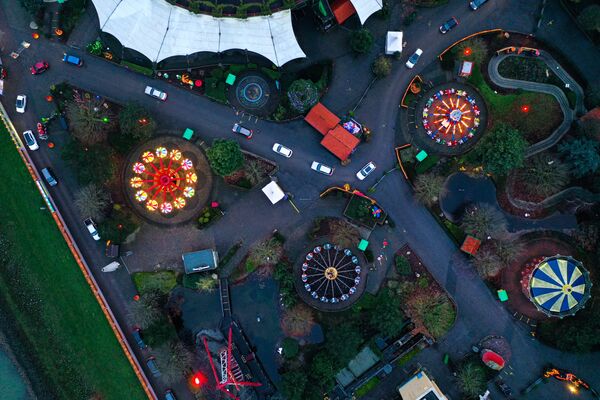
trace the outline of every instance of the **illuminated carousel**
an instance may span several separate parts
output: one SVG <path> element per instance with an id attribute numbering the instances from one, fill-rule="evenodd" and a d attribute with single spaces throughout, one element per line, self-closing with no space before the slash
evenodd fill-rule
<path id="1" fill-rule="evenodd" d="M 206 160 L 200 150 L 188 142 L 178 138 L 157 138 L 141 146 L 130 157 L 130 161 L 125 172 L 125 179 L 126 191 L 134 209 L 145 218 L 155 222 L 167 224 L 180 223 L 192 218 L 206 202 L 211 180 Z"/>
<path id="2" fill-rule="evenodd" d="M 349 249 L 336 245 L 326 243 L 315 247 L 301 260 L 297 273 L 301 276 L 297 283 L 298 292 L 305 302 L 318 309 L 325 311 L 337 311 L 345 309 L 352 305 L 363 293 L 366 270 L 361 264 L 361 260 Z"/>

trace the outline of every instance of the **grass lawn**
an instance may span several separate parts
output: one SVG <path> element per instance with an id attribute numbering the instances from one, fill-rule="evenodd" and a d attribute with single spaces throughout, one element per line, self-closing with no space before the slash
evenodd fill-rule
<path id="1" fill-rule="evenodd" d="M 30 353 L 38 369 L 30 373 L 42 376 L 47 388 L 55 392 L 60 399 L 87 399 L 96 394 L 103 399 L 146 399 L 145 394 L 82 274 L 48 211 L 39 209 L 44 204 L 13 144 L 4 125 L 0 123 L 0 177 L 5 189 L 0 191 L 0 233 L 11 245 L 8 253 L 15 261 L 0 267 L 0 299 L 4 312 L 13 318 L 13 326 L 22 340 L 17 351 Z"/>
<path id="2" fill-rule="evenodd" d="M 177 279 L 175 271 L 159 271 L 157 272 L 142 272 L 134 273 L 132 277 L 135 285 L 138 291 L 142 295 L 152 291 L 157 291 L 163 294 L 168 294 L 177 284 Z"/>
<path id="3" fill-rule="evenodd" d="M 356 398 L 360 398 L 364 396 L 373 389 L 379 384 L 380 380 L 377 376 L 375 376 L 368 381 L 362 386 L 356 390 L 354 394 Z"/>
<path id="4" fill-rule="evenodd" d="M 509 94 L 503 94 L 495 93 L 486 82 L 480 70 L 476 67 L 468 81 L 477 88 L 487 104 L 488 116 L 490 120 L 490 126 L 500 123 L 505 123 L 521 131 L 525 139 L 530 143 L 535 143 L 549 136 L 562 121 L 564 116 L 557 101 L 553 96 L 543 93 L 519 91 Z M 530 110 L 525 114 L 520 108 L 526 104 Z"/>

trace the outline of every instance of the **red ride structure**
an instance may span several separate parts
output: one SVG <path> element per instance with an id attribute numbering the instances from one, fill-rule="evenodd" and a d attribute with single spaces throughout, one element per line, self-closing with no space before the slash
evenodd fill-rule
<path id="1" fill-rule="evenodd" d="M 261 383 L 255 382 L 243 381 L 243 374 L 237 362 L 231 353 L 232 347 L 232 328 L 230 325 L 228 335 L 228 341 L 227 348 L 222 349 L 219 354 L 220 358 L 220 363 L 221 377 L 218 376 L 208 345 L 207 339 L 203 335 L 203 341 L 208 358 L 215 380 L 217 389 L 223 392 L 233 399 L 239 400 L 239 398 L 228 390 L 228 386 L 233 386 L 237 389 L 242 386 L 256 387 L 261 386 Z"/>

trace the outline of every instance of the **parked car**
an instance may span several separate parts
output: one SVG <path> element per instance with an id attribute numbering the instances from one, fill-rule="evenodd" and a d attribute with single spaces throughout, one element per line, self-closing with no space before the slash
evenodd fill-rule
<path id="1" fill-rule="evenodd" d="M 147 346 L 144 342 L 141 336 L 141 331 L 139 327 L 135 327 L 132 332 L 132 335 L 135 341 L 139 348 L 143 350 L 143 349 L 147 348 Z"/>
<path id="2" fill-rule="evenodd" d="M 167 389 L 165 393 L 165 400 L 176 400 L 176 398 L 172 390 L 168 389 Z"/>
<path id="3" fill-rule="evenodd" d="M 334 173 L 334 168 L 325 165 L 317 162 L 313 161 L 311 165 L 311 169 L 320 173 L 330 176 Z"/>
<path id="4" fill-rule="evenodd" d="M 459 24 L 459 21 L 454 17 L 452 17 L 442 25 L 441 25 L 439 29 L 442 34 L 445 34 Z"/>
<path id="5" fill-rule="evenodd" d="M 247 139 L 251 139 L 253 134 L 253 130 L 247 128 L 237 123 L 235 123 L 232 128 L 232 132 L 241 134 L 242 135 L 246 137 Z"/>
<path id="6" fill-rule="evenodd" d="M 161 375 L 161 373 L 158 368 L 156 364 L 155 358 L 154 356 L 151 356 L 147 359 L 146 364 L 147 366 L 150 371 L 154 377 L 160 377 Z"/>
<path id="7" fill-rule="evenodd" d="M 23 136 L 26 143 L 29 149 L 29 150 L 34 151 L 39 149 L 39 146 L 32 131 L 30 130 L 26 130 L 28 131 L 23 132 Z"/>
<path id="8" fill-rule="evenodd" d="M 47 62 L 43 61 L 38 61 L 32 66 L 31 66 L 30 70 L 31 74 L 36 75 L 40 74 L 44 72 L 49 68 L 49 64 Z"/>
<path id="9" fill-rule="evenodd" d="M 55 186 L 59 183 L 55 177 L 54 174 L 50 168 L 43 168 L 41 171 L 42 175 L 50 187 Z"/>
<path id="10" fill-rule="evenodd" d="M 150 86 L 146 86 L 144 93 L 159 100 L 164 101 L 167 99 L 167 93 L 164 92 Z"/>
<path id="11" fill-rule="evenodd" d="M 372 162 L 369 162 L 360 170 L 356 173 L 356 177 L 360 180 L 364 180 L 370 173 L 376 169 L 376 165 Z"/>
<path id="12" fill-rule="evenodd" d="M 419 48 L 409 57 L 409 58 L 405 64 L 407 68 L 412 69 L 418 61 L 420 57 L 423 53 L 423 50 Z"/>
<path id="13" fill-rule="evenodd" d="M 488 1 L 489 0 L 474 0 L 469 3 L 470 8 L 474 11 L 476 10 Z"/>
<path id="14" fill-rule="evenodd" d="M 273 146 L 272 150 L 276 153 L 277 153 L 287 158 L 289 158 L 292 156 L 293 152 L 292 150 L 280 144 L 276 143 Z"/>
<path id="15" fill-rule="evenodd" d="M 88 218 L 84 220 L 84 223 L 86 227 L 93 239 L 97 241 L 101 239 L 97 231 L 97 228 L 95 222 L 91 219 L 93 218 Z"/>
<path id="16" fill-rule="evenodd" d="M 27 100 L 27 99 L 26 95 L 17 95 L 16 102 L 16 111 L 19 113 L 24 113 L 26 108 Z"/>
<path id="17" fill-rule="evenodd" d="M 72 64 L 77 66 L 80 67 L 83 65 L 83 61 L 78 57 L 77 56 L 66 53 L 65 54 L 64 52 L 62 61 L 68 63 L 68 64 Z"/>

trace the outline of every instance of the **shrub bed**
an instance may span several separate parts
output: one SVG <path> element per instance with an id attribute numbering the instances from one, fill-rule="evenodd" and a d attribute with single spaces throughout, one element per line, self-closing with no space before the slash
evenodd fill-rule
<path id="1" fill-rule="evenodd" d="M 157 291 L 163 294 L 168 294 L 177 284 L 177 279 L 175 271 L 159 271 L 157 272 L 138 272 L 132 274 L 132 278 L 138 292 L 138 293 L 142 295 L 153 291 Z"/>

